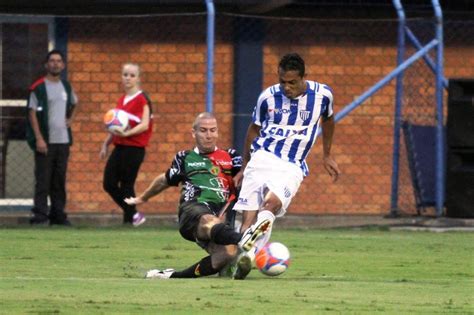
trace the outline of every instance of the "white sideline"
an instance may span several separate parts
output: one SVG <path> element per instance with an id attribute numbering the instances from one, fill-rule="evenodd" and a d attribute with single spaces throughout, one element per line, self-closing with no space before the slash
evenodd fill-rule
<path id="1" fill-rule="evenodd" d="M 21 280 L 32 281 L 45 280 L 52 281 L 50 280 L 69 281 L 117 281 L 130 280 L 135 281 L 139 280 L 141 281 L 146 280 L 143 275 L 143 278 L 138 278 L 140 277 L 134 278 L 125 277 L 109 278 L 90 278 L 68 277 L 63 278 L 49 277 L 51 278 L 45 277 L 0 277 L 0 280 Z"/>

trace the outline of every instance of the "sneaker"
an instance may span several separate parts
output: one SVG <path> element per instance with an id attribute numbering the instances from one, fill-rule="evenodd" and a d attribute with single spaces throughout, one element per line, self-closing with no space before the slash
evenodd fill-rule
<path id="1" fill-rule="evenodd" d="M 239 256 L 237 260 L 236 267 L 232 276 L 233 280 L 242 280 L 246 278 L 246 277 L 250 272 L 252 268 L 252 260 L 250 256 L 249 256 L 247 252 L 242 252 Z"/>
<path id="2" fill-rule="evenodd" d="M 138 212 L 134 214 L 133 219 L 133 226 L 137 227 L 144 223 L 146 220 L 145 216 L 139 212 Z"/>
<path id="3" fill-rule="evenodd" d="M 145 276 L 146 279 L 156 279 L 154 278 L 163 279 L 169 279 L 170 277 L 175 271 L 174 269 L 163 269 L 165 270 L 152 269 L 147 272 Z"/>
<path id="4" fill-rule="evenodd" d="M 49 221 L 48 217 L 43 215 L 39 215 L 35 214 L 29 219 L 29 223 L 32 225 L 47 225 Z"/>
<path id="5" fill-rule="evenodd" d="M 257 222 L 253 225 L 248 228 L 244 233 L 238 245 L 243 251 L 247 252 L 251 250 L 257 240 L 265 234 L 268 230 L 271 225 L 271 221 L 268 219 L 264 219 Z"/>

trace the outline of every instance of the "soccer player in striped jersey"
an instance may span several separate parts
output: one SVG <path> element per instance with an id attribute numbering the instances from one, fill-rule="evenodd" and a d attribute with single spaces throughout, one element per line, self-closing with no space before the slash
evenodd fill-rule
<path id="1" fill-rule="evenodd" d="M 273 223 L 276 217 L 283 216 L 292 199 L 295 195 L 303 179 L 309 172 L 306 159 L 316 140 L 318 128 L 322 127 L 323 157 L 323 165 L 335 182 L 340 173 L 337 163 L 331 155 L 331 148 L 335 126 L 333 114 L 333 94 L 331 88 L 324 84 L 305 79 L 305 62 L 297 53 L 291 53 L 282 57 L 278 66 L 279 83 L 269 87 L 261 93 L 255 106 L 251 123 L 248 129 L 244 149 L 242 170 L 236 177 L 240 182 L 243 175 L 242 187 L 234 210 L 243 213 L 241 230 L 243 231 L 253 224 L 268 220 Z M 244 249 L 238 260 L 234 279 L 244 279 L 250 271 L 252 261 L 256 252 L 268 242 L 271 234 L 271 226 L 263 237 L 259 239 L 251 249 Z"/>

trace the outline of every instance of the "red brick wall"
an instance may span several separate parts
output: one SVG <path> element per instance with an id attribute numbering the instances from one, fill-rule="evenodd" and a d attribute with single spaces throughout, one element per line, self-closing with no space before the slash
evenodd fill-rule
<path id="1" fill-rule="evenodd" d="M 106 32 L 111 28 L 87 29 L 81 21 L 71 23 L 68 47 L 68 66 L 69 76 L 80 99 L 80 105 L 73 128 L 75 140 L 71 155 L 68 177 L 68 211 L 73 212 L 121 212 L 102 189 L 102 176 L 105 162 L 98 159 L 100 147 L 106 136 L 102 123 L 102 115 L 113 106 L 121 93 L 120 78 L 121 64 L 130 61 L 141 64 L 143 88 L 152 98 L 155 130 L 137 181 L 136 190 L 142 192 L 156 175 L 166 170 L 176 152 L 194 146 L 189 129 L 196 114 L 205 109 L 206 67 L 206 48 L 203 36 L 204 20 L 198 22 L 185 24 L 184 35 L 173 38 L 160 37 L 173 27 L 161 25 L 159 38 L 135 32 L 125 40 L 118 40 Z M 333 185 L 321 165 L 321 144 L 319 139 L 308 160 L 311 174 L 304 181 L 290 208 L 290 213 L 309 214 L 332 213 L 387 214 L 390 206 L 391 174 L 395 83 L 391 82 L 337 125 L 333 153 L 343 173 L 339 181 Z M 334 89 L 336 113 L 352 101 L 393 69 L 395 65 L 396 47 L 375 41 L 358 45 L 348 42 L 331 39 L 310 45 L 288 45 L 271 41 L 264 45 L 264 87 L 277 82 L 276 69 L 280 55 L 290 51 L 298 51 L 306 59 L 308 79 L 329 84 Z M 232 133 L 233 69 L 233 44 L 225 35 L 216 41 L 215 55 L 214 108 L 220 124 L 220 147 L 231 146 Z M 445 51 L 445 73 L 447 77 L 474 77 L 474 47 L 446 46 Z M 178 197 L 178 188 L 171 188 L 140 208 L 146 213 L 175 213 Z M 406 174 L 400 177 L 402 188 L 408 192 L 400 197 L 414 205 L 409 178 Z"/>

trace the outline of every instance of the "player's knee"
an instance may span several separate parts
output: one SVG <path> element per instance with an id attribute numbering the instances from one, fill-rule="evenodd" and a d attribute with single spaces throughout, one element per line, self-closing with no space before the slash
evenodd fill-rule
<path id="1" fill-rule="evenodd" d="M 214 216 L 210 214 L 205 214 L 200 217 L 196 232 L 198 237 L 205 239 L 207 239 L 210 234 L 211 230 L 213 226 L 219 223 L 221 223 L 221 220 Z"/>
<path id="2" fill-rule="evenodd" d="M 268 210 L 274 213 L 278 212 L 281 208 L 282 207 L 282 203 L 280 199 L 274 194 L 270 192 L 266 197 L 263 205 L 263 209 Z"/>
<path id="3" fill-rule="evenodd" d="M 215 216 L 210 214 L 205 214 L 201 216 L 199 221 L 199 225 L 203 227 L 208 227 L 209 229 L 214 225 L 222 222 L 221 221 L 221 220 Z"/>
<path id="4" fill-rule="evenodd" d="M 233 245 L 230 245 L 225 247 L 226 253 L 226 257 L 229 261 L 229 262 L 233 260 L 237 255 L 239 251 L 238 252 L 238 247 Z"/>

